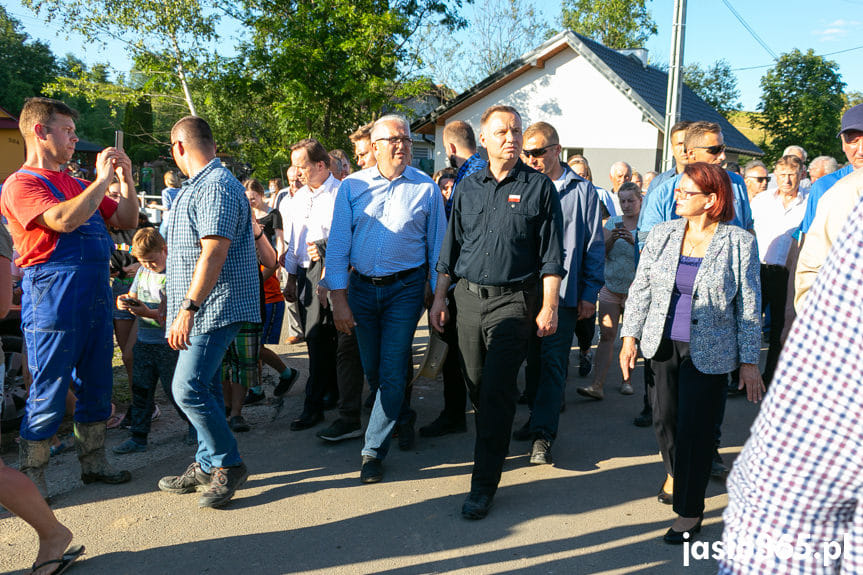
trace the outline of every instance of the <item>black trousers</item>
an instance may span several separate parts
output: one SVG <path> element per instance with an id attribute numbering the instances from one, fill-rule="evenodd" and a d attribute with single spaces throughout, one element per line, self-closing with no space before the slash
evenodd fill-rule
<path id="1" fill-rule="evenodd" d="M 449 321 L 444 327 L 442 338 L 449 346 L 447 356 L 442 369 L 444 392 L 444 406 L 443 415 L 450 422 L 458 424 L 465 422 L 465 412 L 467 396 L 467 389 L 461 366 L 457 324 L 458 312 L 454 294 L 450 293 L 447 303 L 449 314 Z"/>
<path id="2" fill-rule="evenodd" d="M 337 332 L 337 358 L 336 365 L 339 396 L 338 410 L 340 418 L 353 423 L 361 423 L 362 395 L 364 384 L 364 374 L 355 333 L 353 331 L 349 334 Z"/>
<path id="3" fill-rule="evenodd" d="M 709 481 L 714 447 L 715 428 L 719 421 L 720 411 L 724 403 L 727 374 L 705 374 L 697 370 L 689 356 L 689 344 L 664 339 L 652 361 L 655 377 L 653 389 L 653 424 L 667 473 L 674 477 L 673 509 L 679 516 L 696 517 L 703 513 L 705 492 Z"/>
<path id="4" fill-rule="evenodd" d="M 454 295 L 457 302 L 459 315 L 457 323 L 460 354 L 464 374 L 472 401 L 476 407 L 476 438 L 471 489 L 493 495 L 499 483 L 504 462 L 508 452 L 513 420 L 519 395 L 516 382 L 519 369 L 526 356 L 529 337 L 535 329 L 538 297 L 536 288 L 483 299 L 478 295 L 468 291 L 465 280 L 461 280 L 456 287 Z"/>
<path id="5" fill-rule="evenodd" d="M 765 385 L 770 383 L 776 368 L 782 347 L 781 338 L 785 322 L 785 309 L 787 301 L 789 270 L 783 266 L 762 264 L 760 268 L 762 308 L 769 305 L 770 311 L 770 326 L 769 345 L 763 378 Z"/>
<path id="6" fill-rule="evenodd" d="M 577 320 L 575 328 L 575 334 L 579 348 L 582 353 L 586 352 L 591 348 L 595 333 L 596 327 L 596 314 L 594 314 L 590 317 Z"/>
<path id="7" fill-rule="evenodd" d="M 337 343 L 337 333 L 330 309 L 322 306 L 315 290 L 321 278 L 322 268 L 322 261 L 312 262 L 308 269 L 297 268 L 297 288 L 300 311 L 309 357 L 309 373 L 305 393 L 304 411 L 309 413 L 322 411 L 324 407 L 323 397 L 328 393 L 338 396 L 336 363 Z"/>
<path id="8" fill-rule="evenodd" d="M 643 412 L 648 412 L 652 410 L 651 401 L 651 394 L 650 390 L 654 387 L 654 372 L 651 364 L 651 360 L 644 358 L 643 363 L 643 378 L 644 384 L 643 407 Z"/>

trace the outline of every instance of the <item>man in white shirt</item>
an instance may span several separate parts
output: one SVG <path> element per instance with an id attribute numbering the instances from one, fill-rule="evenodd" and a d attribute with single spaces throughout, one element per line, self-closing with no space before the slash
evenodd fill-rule
<path id="1" fill-rule="evenodd" d="M 752 201 L 751 206 L 761 265 L 761 291 L 762 303 L 770 305 L 770 327 L 769 346 L 766 365 L 762 378 L 766 386 L 770 383 L 777 364 L 782 345 L 782 335 L 785 323 L 785 312 L 789 291 L 789 271 L 788 260 L 794 240 L 794 234 L 798 231 L 805 212 L 807 191 L 801 191 L 799 187 L 803 164 L 797 155 L 785 155 L 776 163 L 773 173 L 778 185 L 777 189 L 760 193 Z"/>
<path id="2" fill-rule="evenodd" d="M 290 424 L 292 430 L 308 429 L 323 420 L 324 396 L 329 393 L 336 398 L 338 393 L 336 378 L 336 333 L 330 310 L 323 305 L 317 294 L 317 286 L 323 275 L 322 253 L 329 234 L 336 194 L 339 184 L 329 171 L 330 158 L 324 147 L 315 139 L 303 139 L 291 147 L 292 167 L 297 167 L 302 185 L 282 212 L 285 239 L 287 246 L 282 263 L 289 276 L 283 291 L 287 302 L 298 301 L 304 318 L 305 338 L 309 355 L 309 375 L 306 387 L 306 397 L 302 414 Z"/>

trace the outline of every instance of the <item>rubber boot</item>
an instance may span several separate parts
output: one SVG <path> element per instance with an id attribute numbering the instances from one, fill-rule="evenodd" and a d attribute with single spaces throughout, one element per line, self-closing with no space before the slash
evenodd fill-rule
<path id="1" fill-rule="evenodd" d="M 105 421 L 90 423 L 74 422 L 74 438 L 76 450 L 81 466 L 81 478 L 84 483 L 101 482 L 111 484 L 118 484 L 130 481 L 132 475 L 126 470 L 116 471 L 111 468 L 106 460 L 104 443 L 107 429 Z"/>
<path id="2" fill-rule="evenodd" d="M 48 490 L 44 472 L 50 458 L 50 451 L 51 439 L 36 441 L 26 440 L 22 438 L 19 444 L 19 470 L 26 475 L 34 482 L 43 498 L 48 498 Z"/>

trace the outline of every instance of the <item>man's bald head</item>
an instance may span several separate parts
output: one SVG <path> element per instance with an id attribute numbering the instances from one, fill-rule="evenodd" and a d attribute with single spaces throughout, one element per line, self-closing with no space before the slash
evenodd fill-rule
<path id="1" fill-rule="evenodd" d="M 184 146 L 188 148 L 203 151 L 215 150 L 215 143 L 212 131 L 208 123 L 198 116 L 186 116 L 175 123 L 171 132 L 171 143 L 183 142 Z"/>

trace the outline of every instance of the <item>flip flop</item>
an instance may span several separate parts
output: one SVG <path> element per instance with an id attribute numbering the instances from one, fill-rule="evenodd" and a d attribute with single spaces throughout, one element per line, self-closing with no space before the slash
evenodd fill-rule
<path id="1" fill-rule="evenodd" d="M 83 545 L 79 545 L 66 550 L 61 559 L 54 559 L 43 562 L 39 564 L 34 564 L 30 572 L 33 573 L 45 566 L 53 564 L 58 564 L 57 568 L 51 572 L 51 575 L 59 575 L 66 572 L 73 562 L 77 560 L 80 556 L 84 554 L 85 548 Z"/>

